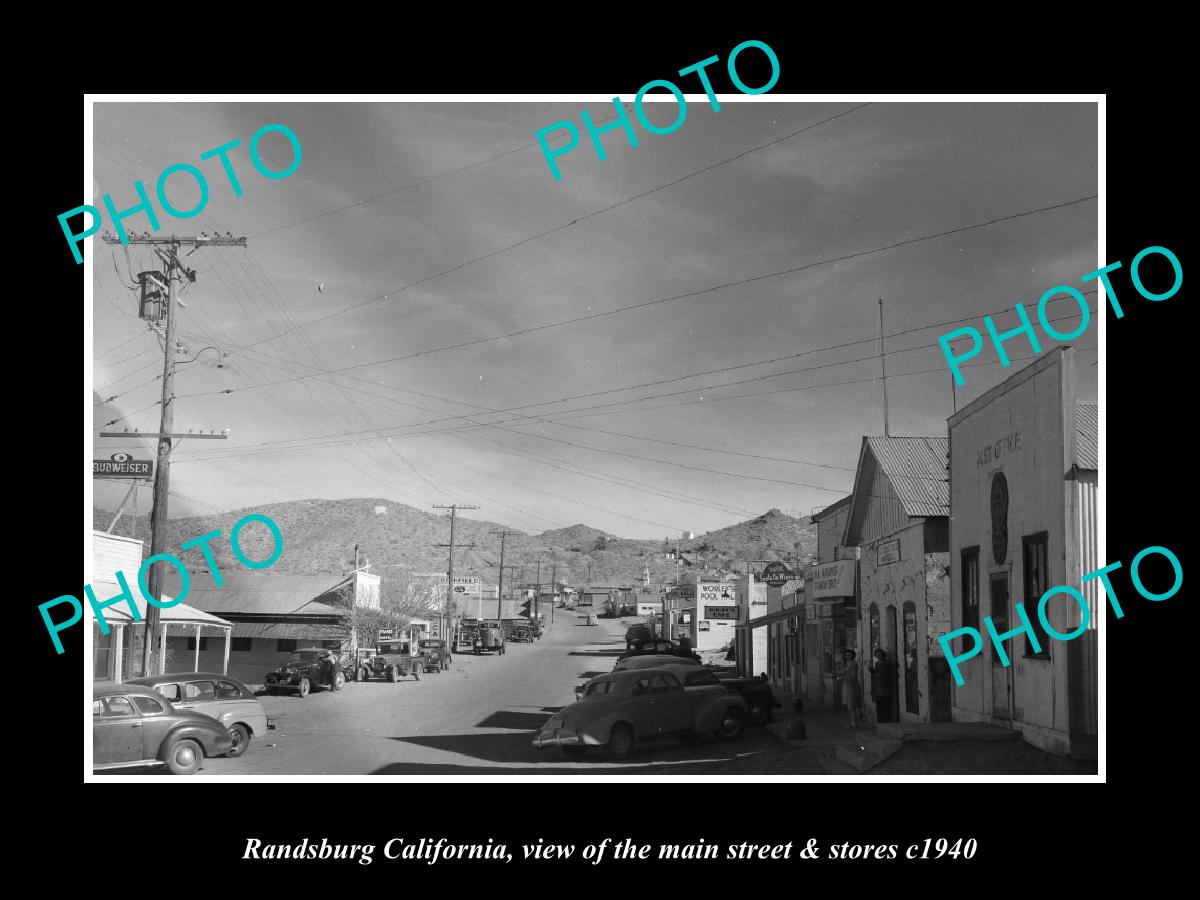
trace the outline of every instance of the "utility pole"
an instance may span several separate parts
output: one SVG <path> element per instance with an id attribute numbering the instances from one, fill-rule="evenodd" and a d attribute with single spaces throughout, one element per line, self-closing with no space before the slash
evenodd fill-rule
<path id="1" fill-rule="evenodd" d="M 444 623 L 443 632 L 449 642 L 450 639 L 451 622 L 455 606 L 453 585 L 454 573 L 455 527 L 457 510 L 478 509 L 478 506 L 452 504 L 450 505 L 433 505 L 433 509 L 450 509 L 450 543 L 433 545 L 437 547 L 449 548 L 449 556 L 447 574 L 447 591 L 445 608 L 441 617 Z M 476 545 L 465 545 L 470 549 Z"/>
<path id="2" fill-rule="evenodd" d="M 219 237 L 180 237 L 176 236 L 152 237 L 145 232 L 140 236 L 126 235 L 126 242 L 107 232 L 102 236 L 107 244 L 120 243 L 151 246 L 164 264 L 167 293 L 164 328 L 164 359 L 161 396 L 161 411 L 151 515 L 151 557 L 165 551 L 168 514 L 169 466 L 173 434 L 173 382 L 175 371 L 175 328 L 176 282 L 185 277 L 194 283 L 195 273 L 180 262 L 178 256 L 181 245 L 191 245 L 194 252 L 204 246 L 247 246 L 247 238 Z M 147 603 L 143 644 L 143 676 L 154 675 L 160 616 L 160 608 L 154 603 Z M 157 601 L 162 599 L 162 566 L 152 566 L 148 580 L 149 595 Z M 160 640 L 164 650 L 166 640 Z"/>
<path id="3" fill-rule="evenodd" d="M 884 433 L 885 437 L 889 435 L 888 414 L 888 402 L 886 380 L 886 359 L 884 351 L 883 301 L 880 296 L 879 301 L 880 343 L 880 356 L 882 372 L 883 402 Z"/>
<path id="4" fill-rule="evenodd" d="M 534 616 L 535 622 L 540 622 L 540 567 L 541 561 L 539 557 L 537 564 L 537 585 L 535 589 L 534 608 Z"/>
<path id="5" fill-rule="evenodd" d="M 555 609 L 557 605 L 557 562 L 555 561 L 552 567 L 552 581 L 551 604 L 551 622 L 553 625 L 555 614 Z"/>
<path id="6" fill-rule="evenodd" d="M 503 574 L 505 567 L 504 562 L 506 537 L 511 533 L 505 531 L 495 531 L 491 533 L 500 537 L 500 569 L 497 600 L 498 620 L 499 627 L 503 630 Z"/>

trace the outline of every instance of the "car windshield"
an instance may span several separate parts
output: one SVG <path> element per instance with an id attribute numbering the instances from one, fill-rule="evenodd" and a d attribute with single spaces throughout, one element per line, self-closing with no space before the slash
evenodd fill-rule
<path id="1" fill-rule="evenodd" d="M 377 651 L 381 654 L 393 654 L 401 652 L 402 644 L 401 642 L 395 642 L 391 643 L 380 643 Z"/>
<path id="2" fill-rule="evenodd" d="M 611 693 L 613 685 L 613 681 L 602 681 L 600 682 L 594 682 L 588 685 L 584 696 L 591 696 Z"/>
<path id="3" fill-rule="evenodd" d="M 294 662 L 311 662 L 317 660 L 318 654 L 314 651 L 310 651 L 308 652 L 301 652 L 293 653 L 291 660 Z"/>

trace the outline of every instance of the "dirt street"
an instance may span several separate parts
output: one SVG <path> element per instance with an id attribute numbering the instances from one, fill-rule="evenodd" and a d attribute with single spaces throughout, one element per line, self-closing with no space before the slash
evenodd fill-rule
<path id="1" fill-rule="evenodd" d="M 696 774 L 716 772 L 781 755 L 780 745 L 761 728 L 747 728 L 740 740 L 728 744 L 709 737 L 688 748 L 676 741 L 642 745 L 626 763 L 613 763 L 603 752 L 582 761 L 569 761 L 556 750 L 537 751 L 531 746 L 532 733 L 560 708 L 574 701 L 574 685 L 587 678 L 610 671 L 624 644 L 625 627 L 619 620 L 600 619 L 599 626 L 586 626 L 586 613 L 557 609 L 554 622 L 538 642 L 509 643 L 505 655 L 455 653 L 451 670 L 393 684 L 384 681 L 348 682 L 342 692 L 319 691 L 302 700 L 296 696 L 261 697 L 268 714 L 278 715 L 277 730 L 256 738 L 243 758 L 207 760 L 199 777 L 220 775 L 437 774 Z"/>

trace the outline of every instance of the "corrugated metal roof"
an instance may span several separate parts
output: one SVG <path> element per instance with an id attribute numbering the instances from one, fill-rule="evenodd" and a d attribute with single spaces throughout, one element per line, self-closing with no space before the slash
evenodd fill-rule
<path id="1" fill-rule="evenodd" d="M 906 514 L 912 517 L 949 516 L 949 478 L 947 468 L 949 441 L 947 437 L 921 437 L 867 436 L 866 441 L 881 468 L 891 482 L 904 507 Z"/>
<path id="2" fill-rule="evenodd" d="M 1075 465 L 1081 469 L 1098 470 L 1098 404 L 1094 401 L 1079 401 L 1075 407 L 1077 433 Z"/>
<path id="3" fill-rule="evenodd" d="M 239 638 L 274 639 L 293 639 L 302 641 L 341 640 L 349 639 L 349 627 L 342 627 L 314 624 L 250 623 L 234 623 L 231 636 Z"/>
<path id="4" fill-rule="evenodd" d="M 340 614 L 345 609 L 318 602 L 314 598 L 326 596 L 347 581 L 336 576 L 254 575 L 239 576 L 222 571 L 223 585 L 218 586 L 209 574 L 190 573 L 189 592 L 186 599 L 189 605 L 205 611 L 270 615 L 299 614 Z M 163 590 L 176 596 L 180 589 L 179 573 L 167 566 Z"/>

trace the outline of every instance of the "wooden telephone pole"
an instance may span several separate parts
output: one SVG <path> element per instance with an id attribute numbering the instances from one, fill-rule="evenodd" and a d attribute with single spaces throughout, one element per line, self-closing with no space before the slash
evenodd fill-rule
<path id="1" fill-rule="evenodd" d="M 498 624 L 503 634 L 503 573 L 506 566 L 504 565 L 505 547 L 505 543 L 509 532 L 505 531 L 496 531 L 491 533 L 500 537 L 500 570 L 498 586 L 497 608 L 498 612 Z"/>
<path id="2" fill-rule="evenodd" d="M 156 436 L 158 440 L 151 515 L 151 557 L 165 551 L 168 515 L 169 468 L 172 439 L 190 436 L 173 434 L 173 382 L 175 371 L 175 329 L 176 283 L 184 278 L 194 282 L 196 275 L 195 270 L 186 268 L 179 258 L 179 250 L 184 245 L 193 246 L 192 253 L 204 246 L 247 246 L 247 238 L 208 236 L 196 237 L 129 235 L 124 242 L 109 232 L 101 237 L 108 244 L 149 245 L 164 263 L 164 278 L 167 290 L 164 329 L 164 358 L 162 382 L 160 427 Z M 143 675 L 148 676 L 155 673 L 158 645 L 165 651 L 165 630 L 158 640 L 160 613 L 158 606 L 148 602 L 145 619 L 143 649 Z M 160 565 L 150 568 L 148 582 L 149 594 L 156 600 L 162 600 L 162 573 Z"/>
<path id="3" fill-rule="evenodd" d="M 478 506 L 452 504 L 450 505 L 433 505 L 433 509 L 450 509 L 450 544 L 437 544 L 436 547 L 448 548 L 449 556 L 447 574 L 448 582 L 445 608 L 442 617 L 445 624 L 443 630 L 446 641 L 457 640 L 450 637 L 451 624 L 455 608 L 454 591 L 454 567 L 455 531 L 456 515 L 458 510 L 478 509 Z M 474 544 L 464 545 L 468 548 L 474 548 Z"/>

